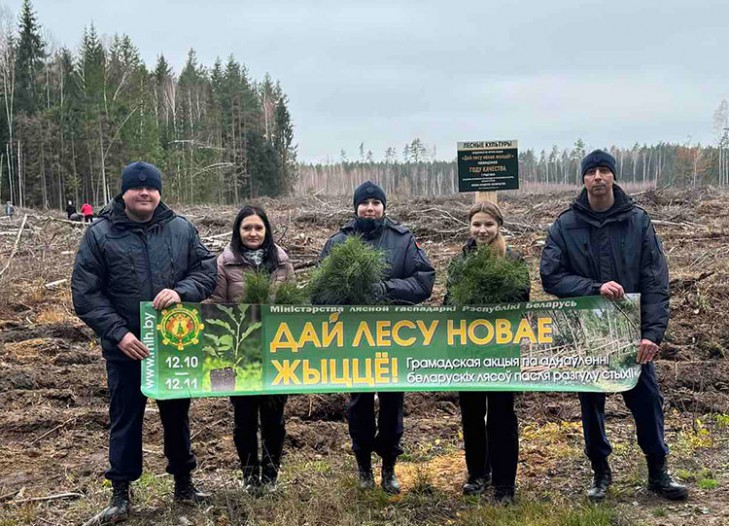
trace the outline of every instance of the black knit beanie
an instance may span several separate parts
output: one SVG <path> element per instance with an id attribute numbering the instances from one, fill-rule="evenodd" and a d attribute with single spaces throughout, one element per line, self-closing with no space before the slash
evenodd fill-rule
<path id="1" fill-rule="evenodd" d="M 365 201 L 372 198 L 380 200 L 385 208 L 386 206 L 386 198 L 384 190 L 378 185 L 370 181 L 366 181 L 357 187 L 354 192 L 353 201 L 355 213 L 356 213 L 358 206 Z"/>
<path id="2" fill-rule="evenodd" d="M 162 190 L 162 174 L 156 166 L 142 161 L 137 161 L 126 166 L 122 172 L 122 184 L 121 193 L 123 194 L 129 189 L 142 187 L 153 188 L 157 189 L 161 194 Z"/>
<path id="3" fill-rule="evenodd" d="M 609 153 L 599 149 L 593 151 L 584 157 L 581 164 L 581 171 L 583 179 L 584 180 L 585 173 L 590 169 L 601 167 L 609 168 L 617 180 L 616 163 L 616 159 Z"/>

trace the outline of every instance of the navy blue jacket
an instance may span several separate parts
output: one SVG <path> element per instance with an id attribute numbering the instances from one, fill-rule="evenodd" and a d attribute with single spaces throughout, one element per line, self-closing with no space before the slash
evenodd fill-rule
<path id="1" fill-rule="evenodd" d="M 431 295 L 435 279 L 435 270 L 422 249 L 418 246 L 412 233 L 406 228 L 392 221 L 388 218 L 384 218 L 381 225 L 373 231 L 366 234 L 358 231 L 356 218 L 352 220 L 342 227 L 340 231 L 329 238 L 320 255 L 320 260 L 324 259 L 329 253 L 332 247 L 345 241 L 348 236 L 361 235 L 364 242 L 373 247 L 385 251 L 388 264 L 384 286 L 384 292 L 386 299 L 396 304 L 416 304 L 427 300 Z"/>
<path id="2" fill-rule="evenodd" d="M 629 198 L 618 185 L 614 185 L 615 203 L 610 210 L 602 214 L 594 212 L 590 207 L 585 188 L 568 210 L 562 213 L 550 228 L 541 259 L 540 272 L 544 291 L 561 298 L 583 296 L 598 295 L 601 285 L 609 281 L 615 281 L 623 287 L 626 293 L 641 293 L 641 337 L 658 344 L 662 341 L 669 319 L 669 291 L 668 268 L 661 243 L 647 213 Z"/>
<path id="3" fill-rule="evenodd" d="M 125 214 L 122 201 L 119 196 L 87 230 L 81 242 L 75 261 L 72 278 L 73 301 L 76 313 L 101 338 L 103 353 L 107 359 L 118 360 L 127 359 L 116 345 L 129 330 L 138 337 L 140 333 L 140 316 L 139 301 L 150 301 L 164 288 L 174 289 L 185 302 L 199 302 L 210 296 L 215 287 L 217 275 L 216 258 L 200 241 L 195 227 L 185 219 L 178 216 L 163 203 L 159 204 L 150 222 L 144 224 L 131 221 Z"/>

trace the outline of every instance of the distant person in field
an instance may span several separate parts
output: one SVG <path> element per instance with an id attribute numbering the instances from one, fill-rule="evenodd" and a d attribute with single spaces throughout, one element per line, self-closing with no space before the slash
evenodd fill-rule
<path id="1" fill-rule="evenodd" d="M 463 430 L 463 436 L 468 478 L 462 489 L 464 495 L 480 496 L 490 482 L 494 485 L 494 502 L 510 505 L 514 500 L 519 449 L 518 422 L 514 407 L 514 392 L 487 392 L 465 391 L 459 393 Z M 501 210 L 495 203 L 481 202 L 472 206 L 468 215 L 470 237 L 462 250 L 449 267 L 444 304 L 455 304 L 448 290 L 457 283 L 453 263 L 473 257 L 480 248 L 487 245 L 498 258 L 506 258 L 526 267 L 523 256 L 507 247 L 501 231 L 504 222 Z M 496 303 L 520 301 L 530 301 L 530 285 L 527 279 L 524 284 L 514 290 L 503 289 L 500 293 L 484 299 L 482 303 Z"/>
<path id="2" fill-rule="evenodd" d="M 84 218 L 84 222 L 92 222 L 94 215 L 94 213 L 92 205 L 87 202 L 84 202 L 84 203 L 81 207 L 80 211 Z"/>
<path id="3" fill-rule="evenodd" d="M 7 201 L 5 207 L 5 213 L 8 218 L 12 219 L 13 216 L 15 212 L 15 209 L 11 202 L 12 201 Z"/>
<path id="4" fill-rule="evenodd" d="M 274 284 L 294 279 L 294 269 L 285 251 L 274 243 L 272 228 L 264 209 L 254 206 L 244 206 L 235 218 L 231 242 L 217 258 L 218 275 L 217 285 L 210 300 L 220 303 L 240 303 L 246 292 L 246 273 L 264 271 Z M 276 487 L 285 437 L 284 407 L 288 398 L 285 394 L 237 396 L 230 397 L 234 411 L 234 441 L 242 469 L 244 490 L 256 496 L 260 489 L 273 491 Z M 259 424 L 259 414 L 262 445 L 261 457 L 259 459 L 257 435 Z"/>
<path id="5" fill-rule="evenodd" d="M 76 214 L 77 214 L 77 210 L 75 206 L 73 205 L 72 201 L 69 200 L 66 209 L 67 218 L 71 221 L 72 216 Z"/>
<path id="6" fill-rule="evenodd" d="M 112 503 L 97 517 L 100 523 L 112 523 L 126 519 L 130 508 L 129 485 L 142 474 L 142 428 L 147 399 L 140 390 L 141 363 L 150 353 L 140 339 L 140 301 L 153 301 L 154 309 L 161 310 L 181 302 L 201 302 L 213 292 L 216 281 L 215 258 L 201 242 L 194 226 L 161 202 L 162 175 L 154 165 L 136 161 L 123 169 L 120 193 L 114 201 L 86 231 L 76 257 L 72 278 L 73 301 L 76 314 L 100 336 L 106 366 L 110 403 L 109 469 L 105 472 L 113 487 Z M 174 500 L 185 503 L 201 502 L 208 497 L 193 485 L 191 474 L 197 462 L 191 450 L 188 416 L 191 399 L 157 400 L 164 433 L 164 453 L 167 458 L 167 472 L 174 476 Z"/>
<path id="7" fill-rule="evenodd" d="M 328 240 L 320 255 L 320 260 L 326 258 L 334 246 L 345 241 L 348 236 L 360 236 L 365 243 L 384 251 L 389 265 L 388 274 L 384 281 L 375 285 L 379 294 L 387 302 L 397 304 L 416 304 L 427 300 L 431 295 L 435 277 L 435 270 L 409 230 L 385 216 L 386 198 L 383 188 L 368 180 L 356 188 L 353 199 L 355 217 Z M 396 494 L 400 492 L 400 485 L 395 474 L 395 465 L 398 456 L 403 453 L 400 443 L 403 432 L 403 410 L 404 394 L 400 392 L 378 392 L 379 414 L 375 424 L 374 392 L 351 394 L 348 411 L 349 431 L 355 456 L 357 461 L 360 487 L 364 489 L 374 488 L 371 457 L 374 450 L 382 459 L 381 486 L 386 493 Z"/>
<path id="8" fill-rule="evenodd" d="M 637 357 L 642 369 L 637 385 L 622 395 L 635 420 L 638 443 L 646 457 L 648 468 L 648 489 L 672 501 L 688 498 L 687 488 L 674 482 L 668 473 L 666 460 L 669 450 L 664 438 L 663 400 L 658 383 L 653 360 L 657 354 L 669 321 L 669 290 L 668 269 L 662 245 L 647 213 L 641 208 L 616 184 L 616 162 L 613 156 L 601 150 L 595 150 L 583 158 L 581 165 L 584 188 L 569 209 L 562 213 L 550 228 L 542 255 L 540 270 L 544 290 L 561 298 L 600 295 L 611 300 L 618 300 L 626 293 L 641 293 L 641 336 Z M 608 458 L 612 449 L 605 432 L 605 395 L 601 393 L 580 393 L 585 450 L 595 475 L 587 496 L 594 501 L 603 500 L 612 481 Z"/>

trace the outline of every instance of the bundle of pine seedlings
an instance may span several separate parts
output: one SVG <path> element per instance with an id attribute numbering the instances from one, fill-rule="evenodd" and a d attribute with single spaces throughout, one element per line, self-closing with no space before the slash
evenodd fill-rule
<path id="1" fill-rule="evenodd" d="M 357 236 L 349 236 L 345 241 L 333 247 L 328 255 L 314 272 L 309 285 L 309 289 L 312 303 L 320 305 L 367 305 L 382 304 L 384 300 L 377 290 L 376 285 L 384 280 L 387 267 L 386 259 L 383 251 L 374 248 L 366 244 Z"/>
<path id="2" fill-rule="evenodd" d="M 530 284 L 528 269 L 523 260 L 510 256 L 502 257 L 488 245 L 481 245 L 475 250 L 453 260 L 449 266 L 448 273 L 448 303 L 455 306 L 476 305 L 522 301 L 525 293 L 529 288 Z"/>
<path id="3" fill-rule="evenodd" d="M 293 305 L 303 305 L 307 303 L 309 295 L 307 290 L 303 287 L 299 287 L 293 280 L 280 282 L 272 282 L 270 273 L 265 270 L 258 270 L 253 272 L 249 272 L 245 274 L 245 289 L 244 296 L 240 303 L 252 304 Z"/>

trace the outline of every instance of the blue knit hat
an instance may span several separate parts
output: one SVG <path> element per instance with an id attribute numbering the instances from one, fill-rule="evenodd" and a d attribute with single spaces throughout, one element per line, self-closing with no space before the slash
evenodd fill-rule
<path id="1" fill-rule="evenodd" d="M 121 194 L 125 193 L 129 189 L 142 187 L 153 188 L 157 189 L 161 194 L 162 190 L 162 175 L 158 168 L 151 164 L 141 161 L 137 161 L 126 166 L 122 172 L 122 181 Z"/>
<path id="2" fill-rule="evenodd" d="M 370 181 L 366 181 L 357 187 L 354 192 L 353 201 L 355 212 L 356 212 L 359 205 L 368 199 L 374 198 L 380 200 L 385 208 L 386 206 L 386 198 L 384 190 L 378 185 Z"/>
<path id="3" fill-rule="evenodd" d="M 603 167 L 610 169 L 616 179 L 617 179 L 616 164 L 616 160 L 610 153 L 597 149 L 585 156 L 582 161 L 581 166 L 583 180 L 587 171 L 594 168 Z"/>

